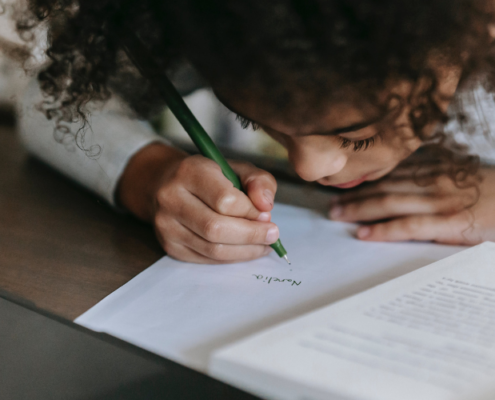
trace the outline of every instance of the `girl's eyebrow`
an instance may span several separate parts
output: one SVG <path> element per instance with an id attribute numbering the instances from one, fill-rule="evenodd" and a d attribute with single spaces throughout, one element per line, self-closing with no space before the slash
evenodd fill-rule
<path id="1" fill-rule="evenodd" d="M 373 119 L 361 122 L 356 123 L 346 126 L 332 129 L 332 130 L 321 132 L 313 132 L 307 133 L 303 135 L 295 135 L 298 136 L 310 136 L 314 135 L 331 136 L 353 132 L 363 129 L 379 121 L 380 118 L 373 118 Z M 284 132 L 280 132 L 275 129 L 259 123 L 243 115 L 237 111 L 231 108 L 231 106 L 227 104 L 219 98 L 222 102 L 225 107 L 242 119 L 248 121 L 252 124 L 258 125 L 262 127 L 264 126 L 281 134 Z M 215 93 L 217 96 L 218 99 L 218 95 Z"/>
<path id="2" fill-rule="evenodd" d="M 332 130 L 320 132 L 317 131 L 308 133 L 295 135 L 296 136 L 309 136 L 316 135 L 327 136 L 331 136 L 353 132 L 363 129 L 377 122 L 378 122 L 379 118 L 374 118 L 371 120 L 356 123 L 346 126 L 332 129 Z M 252 124 L 267 128 L 282 134 L 284 133 L 277 130 L 268 126 L 261 124 L 246 117 L 239 113 L 235 112 L 235 113 L 239 118 Z"/>
<path id="3" fill-rule="evenodd" d="M 374 119 L 362 122 L 355 123 L 351 125 L 346 126 L 337 128 L 327 131 L 318 131 L 302 134 L 297 134 L 293 136 L 300 136 L 298 137 L 307 136 L 311 136 L 315 135 L 324 136 L 332 136 L 358 131 L 367 127 L 379 121 L 379 118 L 372 118 Z M 247 118 L 240 116 L 246 120 L 248 120 L 252 123 L 255 123 L 259 125 L 263 128 L 263 125 L 250 120 Z M 272 128 L 265 125 L 268 128 L 278 133 L 282 134 L 284 133 Z"/>
<path id="4" fill-rule="evenodd" d="M 307 134 L 306 134 L 302 136 L 317 135 L 325 135 L 327 136 L 343 134 L 357 131 L 365 128 L 377 122 L 380 119 L 374 118 L 372 120 L 356 123 L 346 126 L 333 129 L 329 131 L 321 132 L 314 132 Z"/>

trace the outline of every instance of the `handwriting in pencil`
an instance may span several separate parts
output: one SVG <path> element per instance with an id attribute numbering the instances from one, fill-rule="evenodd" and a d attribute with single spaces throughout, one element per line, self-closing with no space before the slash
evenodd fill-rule
<path id="1" fill-rule="evenodd" d="M 260 275 L 254 274 L 252 275 L 256 277 L 256 279 L 266 283 L 269 284 L 273 282 L 282 282 L 291 283 L 291 286 L 295 286 L 294 285 L 298 286 L 300 285 L 302 281 L 297 282 L 297 281 L 290 279 L 280 279 L 275 277 L 271 277 Z"/>

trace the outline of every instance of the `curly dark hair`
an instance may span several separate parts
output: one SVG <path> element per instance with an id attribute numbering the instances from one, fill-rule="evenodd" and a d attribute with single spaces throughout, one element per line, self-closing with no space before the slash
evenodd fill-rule
<path id="1" fill-rule="evenodd" d="M 432 96 L 437 84 L 436 78 L 428 63 L 433 53 L 446 65 L 454 65 L 462 69 L 461 84 L 475 78 L 483 82 L 490 91 L 495 87 L 495 51 L 490 29 L 495 19 L 495 10 L 489 0 L 226 0 L 29 0 L 30 13 L 19 19 L 18 28 L 21 32 L 31 30 L 36 21 L 49 21 L 49 48 L 47 53 L 52 62 L 38 75 L 42 90 L 50 96 L 53 106 L 45 109 L 49 117 L 57 116 L 60 120 L 69 120 L 76 115 L 84 116 L 84 105 L 90 100 L 106 100 L 114 90 L 128 101 L 140 115 L 148 116 L 164 105 L 153 86 L 143 79 L 123 52 L 122 38 L 131 30 L 137 34 L 162 69 L 171 70 L 184 61 L 192 64 L 206 82 L 225 92 L 235 92 L 235 96 L 255 96 L 266 104 L 266 111 L 296 118 L 320 110 L 322 103 L 345 95 L 347 87 L 356 88 L 367 101 L 379 103 L 377 96 L 391 77 L 417 83 L 421 79 L 428 82 L 411 110 L 410 121 L 416 135 L 425 140 L 423 128 L 434 121 L 446 121 L 446 115 L 437 106 Z M 460 183 L 461 170 L 472 176 L 477 170 L 476 158 L 459 156 L 459 148 L 455 147 L 456 152 L 452 177 Z M 446 137 L 440 133 L 427 139 L 436 145 L 445 147 Z"/>

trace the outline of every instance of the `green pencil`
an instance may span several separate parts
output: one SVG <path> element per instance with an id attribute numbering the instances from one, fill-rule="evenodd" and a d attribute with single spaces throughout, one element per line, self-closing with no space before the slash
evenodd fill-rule
<path id="1" fill-rule="evenodd" d="M 204 129 L 188 107 L 181 96 L 165 74 L 163 73 L 159 76 L 158 69 L 153 59 L 143 46 L 139 39 L 134 34 L 129 34 L 126 38 L 126 52 L 142 74 L 156 84 L 167 105 L 190 137 L 202 155 L 214 161 L 220 166 L 222 171 L 226 178 L 230 180 L 237 189 L 243 190 L 240 180 Z M 289 265 L 290 263 L 287 252 L 279 239 L 271 246 L 280 257 L 285 259 Z"/>

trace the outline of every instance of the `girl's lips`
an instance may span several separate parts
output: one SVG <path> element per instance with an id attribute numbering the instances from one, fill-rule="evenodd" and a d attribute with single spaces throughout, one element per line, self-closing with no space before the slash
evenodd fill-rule
<path id="1" fill-rule="evenodd" d="M 365 181 L 366 181 L 367 176 L 364 176 L 360 178 L 346 183 L 335 185 L 330 185 L 341 189 L 346 189 L 354 187 L 359 185 Z"/>
<path id="2" fill-rule="evenodd" d="M 343 189 L 347 189 L 352 188 L 361 184 L 366 181 L 374 181 L 381 178 L 386 175 L 396 167 L 394 166 L 385 170 L 381 169 L 371 172 L 361 177 L 361 178 L 344 183 L 340 184 L 327 184 L 325 185 Z"/>

